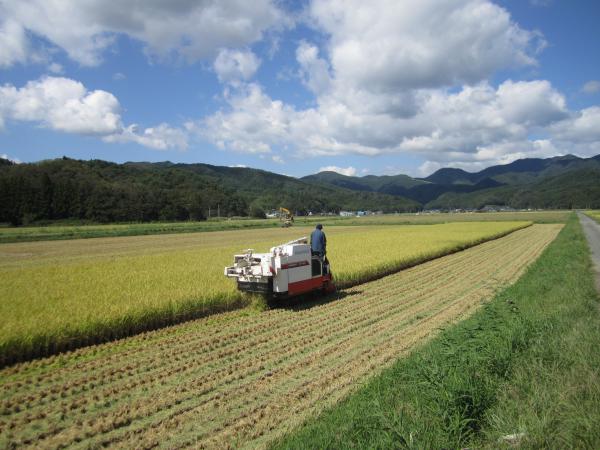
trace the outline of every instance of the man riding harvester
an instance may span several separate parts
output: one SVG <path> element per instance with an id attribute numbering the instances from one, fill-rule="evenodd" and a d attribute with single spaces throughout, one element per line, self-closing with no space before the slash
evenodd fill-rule
<path id="1" fill-rule="evenodd" d="M 311 235 L 311 245 L 306 237 L 294 240 L 271 248 L 268 253 L 256 253 L 251 249 L 246 250 L 243 254 L 234 255 L 234 265 L 225 268 L 224 274 L 229 277 L 237 279 L 237 286 L 240 291 L 259 293 L 277 298 L 290 297 L 316 291 L 326 293 L 335 292 L 335 287 L 329 263 L 326 257 L 326 238 L 320 223 Z"/>

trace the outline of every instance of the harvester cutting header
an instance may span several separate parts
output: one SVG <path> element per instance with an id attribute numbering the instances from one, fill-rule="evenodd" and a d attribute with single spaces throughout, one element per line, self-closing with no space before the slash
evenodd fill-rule
<path id="1" fill-rule="evenodd" d="M 335 288 L 329 263 L 326 257 L 311 252 L 311 248 L 306 237 L 298 239 L 271 248 L 268 253 L 254 253 L 252 249 L 248 249 L 242 254 L 234 255 L 234 266 L 226 267 L 224 272 L 226 276 L 237 279 L 238 290 L 249 292 L 259 293 L 276 297 L 285 297 L 298 295 L 314 291 L 333 292 Z"/>

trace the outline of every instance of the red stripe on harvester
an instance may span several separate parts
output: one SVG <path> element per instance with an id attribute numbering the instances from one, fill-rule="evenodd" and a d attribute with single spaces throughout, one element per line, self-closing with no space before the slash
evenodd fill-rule
<path id="1" fill-rule="evenodd" d="M 315 277 L 317 278 L 312 278 L 293 283 L 289 283 L 288 288 L 288 295 L 295 295 L 321 288 L 326 278 L 324 277 Z"/>

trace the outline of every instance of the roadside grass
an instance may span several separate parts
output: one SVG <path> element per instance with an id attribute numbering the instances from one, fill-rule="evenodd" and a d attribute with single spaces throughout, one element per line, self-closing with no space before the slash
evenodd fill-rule
<path id="1" fill-rule="evenodd" d="M 235 218 L 231 219 L 213 219 L 201 222 L 182 222 L 132 223 L 122 224 L 77 224 L 63 223 L 40 226 L 14 227 L 0 226 L 0 244 L 7 243 L 109 237 L 203 232 L 280 227 L 281 223 L 278 219 L 260 219 Z M 361 217 L 319 216 L 308 216 L 296 217 L 295 226 L 313 226 L 319 222 L 327 226 L 368 225 L 390 225 L 435 224 L 453 222 L 494 221 L 531 221 L 537 223 L 565 223 L 571 211 L 528 211 L 520 212 L 456 213 L 416 214 L 412 213 L 377 215 Z"/>
<path id="2" fill-rule="evenodd" d="M 517 283 L 503 291 L 468 319 L 443 331 L 431 341 L 377 376 L 349 397 L 278 442 L 274 448 L 513 448 L 516 444 L 521 448 L 600 448 L 600 322 L 599 298 L 594 287 L 587 244 L 577 219 L 572 216 L 557 238 Z"/>
<path id="3" fill-rule="evenodd" d="M 590 211 L 585 211 L 585 214 L 593 219 L 597 222 L 600 223 L 600 210 L 592 210 Z"/>

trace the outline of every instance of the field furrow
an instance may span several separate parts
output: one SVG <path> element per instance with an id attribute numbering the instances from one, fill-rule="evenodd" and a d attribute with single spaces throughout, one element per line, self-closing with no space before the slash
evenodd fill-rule
<path id="1" fill-rule="evenodd" d="M 12 366 L 0 371 L 0 447 L 53 448 L 68 445 L 84 448 L 107 445 L 125 448 L 166 447 L 261 447 L 343 397 L 394 360 L 444 327 L 468 315 L 499 289 L 515 281 L 557 235 L 562 225 L 534 225 L 504 237 L 341 292 L 335 300 L 323 304 L 275 309 L 256 315 L 245 316 L 239 312 L 222 314 L 107 344 L 81 349 L 71 353 Z"/>

